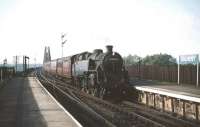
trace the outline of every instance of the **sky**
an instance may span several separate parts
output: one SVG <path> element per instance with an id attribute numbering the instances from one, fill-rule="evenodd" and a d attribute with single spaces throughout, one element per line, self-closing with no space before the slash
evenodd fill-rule
<path id="1" fill-rule="evenodd" d="M 122 56 L 126 56 L 129 54 L 136 54 L 143 57 L 147 55 L 151 55 L 157 53 L 168 53 L 175 57 L 179 55 L 192 54 L 199 54 L 200 46 L 200 0 L 0 0 L 0 63 L 2 63 L 3 59 L 7 58 L 10 64 L 13 60 L 13 56 L 18 55 L 20 56 L 25 55 L 29 56 L 32 63 L 36 57 L 37 63 L 42 63 L 44 52 L 44 46 L 50 46 L 51 52 L 51 56 L 53 59 L 61 57 L 61 34 L 66 34 L 64 40 L 68 40 L 64 45 L 64 56 L 67 56 L 85 51 L 92 51 L 95 49 L 100 48 L 104 50 L 106 45 L 114 45 L 114 51 L 119 52 Z"/>

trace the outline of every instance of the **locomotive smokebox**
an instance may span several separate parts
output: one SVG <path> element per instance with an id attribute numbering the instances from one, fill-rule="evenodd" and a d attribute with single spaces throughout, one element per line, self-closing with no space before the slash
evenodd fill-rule
<path id="1" fill-rule="evenodd" d="M 107 52 L 108 53 L 112 53 L 113 51 L 113 46 L 112 45 L 108 45 L 106 46 Z"/>

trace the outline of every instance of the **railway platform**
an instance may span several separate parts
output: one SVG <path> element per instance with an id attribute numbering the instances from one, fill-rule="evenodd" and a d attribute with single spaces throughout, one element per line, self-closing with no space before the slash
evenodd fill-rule
<path id="1" fill-rule="evenodd" d="M 40 83 L 35 77 L 16 77 L 9 81 L 5 86 L 0 89 L 0 127 L 81 127 L 80 123 L 53 98 L 49 93 Z"/>
<path id="2" fill-rule="evenodd" d="M 140 84 L 136 85 L 136 89 L 140 91 L 140 95 L 139 100 L 140 102 L 149 106 L 157 109 L 161 109 L 163 111 L 170 112 L 177 115 L 191 120 L 195 120 L 200 121 L 200 88 L 195 87 L 195 86 L 183 84 L 184 85 L 179 85 L 171 83 L 164 83 L 154 82 L 150 82 L 148 83 Z"/>
<path id="3" fill-rule="evenodd" d="M 144 90 L 142 91 L 152 92 L 165 95 L 170 96 L 172 97 L 181 99 L 195 102 L 200 103 L 200 88 L 190 85 L 184 84 L 185 85 L 169 84 L 164 83 L 160 84 L 150 85 L 145 85 L 137 86 L 135 87 L 139 90 Z"/>

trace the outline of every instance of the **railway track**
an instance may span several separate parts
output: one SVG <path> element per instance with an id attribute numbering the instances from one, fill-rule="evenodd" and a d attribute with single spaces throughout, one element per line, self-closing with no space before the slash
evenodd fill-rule
<path id="1" fill-rule="evenodd" d="M 69 91 L 64 87 L 57 84 L 55 80 L 48 79 L 42 75 L 43 74 L 37 72 L 36 74 L 35 74 L 38 79 L 53 96 L 69 111 L 83 126 L 92 127 L 96 126 L 99 127 L 105 126 L 106 127 L 115 127 L 115 126 L 105 119 L 99 115 L 82 102 L 71 93 L 71 91 Z"/>
<path id="2" fill-rule="evenodd" d="M 126 101 L 121 104 L 120 105 L 127 110 L 129 110 L 131 112 L 135 112 L 135 113 L 143 115 L 145 117 L 147 117 L 151 119 L 162 123 L 166 126 L 173 127 L 180 127 L 178 126 L 185 127 L 192 127 L 199 126 L 195 123 L 193 123 L 189 121 L 181 119 L 175 116 L 172 116 L 172 115 L 165 112 L 153 109 L 145 105 L 137 104 L 138 103 L 126 102 Z"/>
<path id="3" fill-rule="evenodd" d="M 67 83 L 59 80 L 54 77 L 48 77 L 50 78 L 45 77 L 41 72 L 36 74 L 38 75 L 37 76 L 40 81 L 46 84 L 52 88 L 55 94 L 55 89 L 56 89 L 66 95 L 66 94 L 71 97 L 67 97 L 73 100 L 76 100 L 76 102 L 80 103 L 81 107 L 88 109 L 88 112 L 94 112 L 91 114 L 98 116 L 97 119 L 99 120 L 107 126 L 117 126 L 121 127 L 123 126 L 130 127 L 134 126 L 139 127 L 144 127 L 148 126 L 155 127 L 185 127 L 189 127 L 193 126 L 193 125 L 186 122 L 180 120 L 174 117 L 165 115 L 157 111 L 153 110 L 147 110 L 143 105 L 143 107 L 138 104 L 130 103 L 113 104 L 109 102 L 100 99 L 84 93 L 72 86 L 71 86 L 69 82 Z M 99 121 L 96 123 L 92 123 L 96 126 L 97 126 Z M 55 96 L 58 96 L 56 92 Z"/>

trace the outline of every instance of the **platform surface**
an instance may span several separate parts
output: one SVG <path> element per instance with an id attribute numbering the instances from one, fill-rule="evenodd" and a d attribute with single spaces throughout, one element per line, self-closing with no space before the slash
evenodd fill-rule
<path id="1" fill-rule="evenodd" d="M 15 78 L 8 82 L 4 87 L 0 89 L 0 127 L 80 127 L 81 125 L 66 111 L 61 107 L 59 105 L 38 82 L 36 78 L 34 77 L 18 77 L 20 78 Z"/>
<path id="2" fill-rule="evenodd" d="M 152 82 L 148 84 L 142 84 L 142 85 L 140 84 L 136 85 L 136 89 L 148 92 L 153 92 L 173 97 L 182 99 L 186 100 L 200 103 L 200 86 L 198 87 L 197 87 L 194 85 L 189 85 L 185 84 L 180 85 L 173 83 L 161 83 L 155 82 L 157 83 Z"/>

